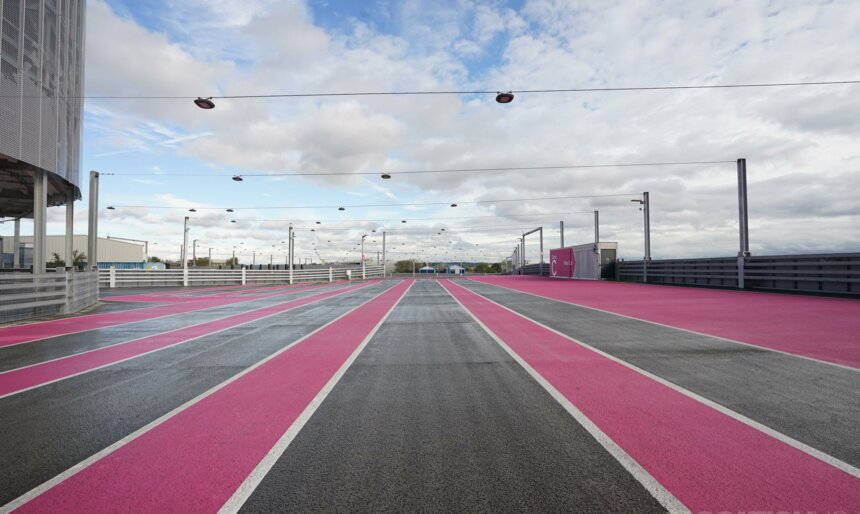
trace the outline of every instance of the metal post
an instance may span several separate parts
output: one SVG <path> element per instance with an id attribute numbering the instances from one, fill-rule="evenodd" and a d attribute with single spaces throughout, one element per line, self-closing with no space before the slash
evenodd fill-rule
<path id="1" fill-rule="evenodd" d="M 72 190 L 67 191 L 66 204 L 66 213 L 65 248 L 65 267 L 71 269 L 74 265 L 73 261 L 74 245 L 74 231 L 73 227 L 74 219 L 74 191 Z"/>
<path id="2" fill-rule="evenodd" d="M 256 265 L 256 250 L 252 251 L 252 266 Z"/>
<path id="3" fill-rule="evenodd" d="M 47 249 L 47 191 L 48 187 L 47 178 L 47 173 L 42 170 L 34 172 L 34 200 L 33 204 L 34 222 L 33 257 L 32 269 L 34 274 L 46 273 Z"/>
<path id="4" fill-rule="evenodd" d="M 14 222 L 14 229 L 13 244 L 14 248 L 13 263 L 13 268 L 20 268 L 20 219 L 16 218 Z"/>
<path id="5" fill-rule="evenodd" d="M 186 269 L 188 264 L 187 260 L 187 256 L 188 230 L 189 232 L 188 225 L 189 217 L 185 215 L 184 220 L 183 236 L 182 257 L 182 268 Z"/>
<path id="6" fill-rule="evenodd" d="M 89 269 L 97 269 L 98 236 L 98 221 L 99 189 L 99 172 L 90 170 L 89 193 L 88 228 L 88 239 L 87 260 Z"/>
<path id="7" fill-rule="evenodd" d="M 540 262 L 539 275 L 543 275 L 544 256 L 543 237 L 543 229 L 544 228 L 540 227 Z"/>
<path id="8" fill-rule="evenodd" d="M 195 267 L 197 266 L 196 261 L 196 245 L 198 240 L 194 239 L 192 243 L 192 266 Z"/>
<path id="9" fill-rule="evenodd" d="M 366 237 L 366 235 L 362 235 L 361 242 L 361 256 L 362 276 L 362 280 L 366 279 L 365 261 L 364 246 L 364 241 Z"/>
<path id="10" fill-rule="evenodd" d="M 212 265 L 212 248 L 208 248 L 208 265 L 211 269 Z"/>
<path id="11" fill-rule="evenodd" d="M 650 228 L 650 206 L 649 193 L 644 191 L 643 196 L 644 230 L 645 238 L 645 260 L 650 262 L 651 258 Z"/>
<path id="12" fill-rule="evenodd" d="M 412 259 L 412 277 L 415 278 L 415 261 L 416 260 Z"/>
<path id="13" fill-rule="evenodd" d="M 749 246 L 748 219 L 748 208 L 746 166 L 746 161 L 744 157 L 737 160 L 738 185 L 739 213 L 739 242 L 738 265 L 738 287 L 742 289 L 745 287 L 745 259 L 750 255 Z"/>
<path id="14" fill-rule="evenodd" d="M 560 230 L 560 248 L 564 248 L 564 222 L 560 220 L 559 224 Z"/>
<path id="15" fill-rule="evenodd" d="M 595 245 L 599 244 L 600 239 L 599 228 L 599 211 L 595 209 L 594 214 L 594 237 Z"/>
<path id="16" fill-rule="evenodd" d="M 288 230 L 288 253 L 289 275 L 289 283 L 293 285 L 293 228 L 291 224 Z"/>
<path id="17" fill-rule="evenodd" d="M 382 236 L 382 258 L 383 274 L 383 278 L 385 278 L 386 254 L 386 233 L 387 232 L 383 231 Z"/>

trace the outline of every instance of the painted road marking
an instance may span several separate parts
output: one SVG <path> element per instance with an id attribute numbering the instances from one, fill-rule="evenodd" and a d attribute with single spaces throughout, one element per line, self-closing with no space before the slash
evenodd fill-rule
<path id="1" fill-rule="evenodd" d="M 405 293 L 412 282 L 399 282 L 257 363 L 2 507 L 0 513 L 19 508 L 23 511 L 102 511 L 107 506 L 124 511 L 183 512 L 215 511 L 224 504 L 305 410 L 377 323 Z"/>
<path id="2" fill-rule="evenodd" d="M 445 288 L 516 353 L 577 407 L 678 499 L 694 511 L 806 510 L 829 511 L 849 510 L 860 503 L 860 482 L 857 469 L 843 462 L 839 467 L 802 451 L 700 402 L 622 362 L 501 306 L 465 288 L 448 283 Z"/>
<path id="3" fill-rule="evenodd" d="M 300 307 L 315 303 L 366 287 L 370 284 L 364 284 L 315 294 L 209 321 L 161 333 L 146 336 L 6 371 L 0 373 L 0 399 L 126 361 L 254 322 Z"/>
<path id="4" fill-rule="evenodd" d="M 111 313 L 93 314 L 16 326 L 0 328 L 0 348 L 33 342 L 56 337 L 151 320 L 175 315 L 242 303 L 304 291 L 326 287 L 330 284 L 318 285 L 294 289 L 284 287 L 273 293 L 250 298 L 207 298 L 176 304 L 162 305 Z M 84 319 L 84 328 L 78 328 Z"/>
<path id="5" fill-rule="evenodd" d="M 507 286 L 488 279 L 471 277 L 468 280 L 515 292 L 520 293 L 596 311 L 682 331 L 702 336 L 711 337 L 732 343 L 775 352 L 797 358 L 809 360 L 814 362 L 856 371 L 860 368 L 860 356 L 844 355 L 844 350 L 838 355 L 819 348 L 808 354 L 798 353 L 807 350 L 799 349 L 795 351 L 785 350 L 773 345 L 782 344 L 776 341 L 768 343 L 762 342 L 747 342 L 711 333 L 683 327 L 665 322 L 661 322 L 588 305 L 556 297 L 548 296 L 531 291 Z M 736 293 L 765 295 L 783 297 L 788 295 L 778 295 L 774 293 L 769 293 L 742 291 L 719 291 L 725 293 L 731 292 Z M 858 346 L 856 338 L 848 341 L 847 347 L 857 353 Z M 847 320 L 860 319 L 860 309 L 852 315 L 848 315 Z M 858 331 L 848 327 L 847 332 L 854 336 Z M 857 301 L 849 299 L 829 299 L 847 302 Z M 809 320 L 809 312 L 799 318 Z M 811 353 L 820 354 L 814 357 Z M 794 315 L 786 318 L 795 318 Z"/>

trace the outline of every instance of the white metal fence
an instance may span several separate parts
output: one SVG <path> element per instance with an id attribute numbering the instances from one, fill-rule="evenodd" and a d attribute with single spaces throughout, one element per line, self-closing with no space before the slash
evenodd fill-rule
<path id="1" fill-rule="evenodd" d="M 150 270 L 130 269 L 107 269 L 99 270 L 99 283 L 102 287 L 117 288 L 127 287 L 198 286 L 262 284 L 284 284 L 302 282 L 320 282 L 344 280 L 357 280 L 383 277 L 383 266 L 367 266 L 363 269 L 359 267 L 337 267 L 308 269 L 280 270 L 222 269 L 199 268 Z"/>

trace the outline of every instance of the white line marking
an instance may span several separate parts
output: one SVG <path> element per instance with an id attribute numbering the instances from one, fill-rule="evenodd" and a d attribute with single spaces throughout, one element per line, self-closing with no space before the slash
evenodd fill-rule
<path id="1" fill-rule="evenodd" d="M 698 394 L 603 351 L 552 328 L 513 310 L 463 286 L 458 286 L 493 304 L 542 328 L 624 366 L 680 393 L 713 409 L 761 432 L 855 477 L 860 479 L 860 469 L 765 425 Z"/>
<path id="2" fill-rule="evenodd" d="M 0 395 L 1 399 L 91 372 L 170 348 L 239 327 L 285 313 L 295 309 L 318 303 L 341 295 L 349 292 L 361 290 L 368 285 L 364 284 L 354 289 L 340 290 L 334 295 L 309 302 L 305 304 L 291 307 L 287 309 L 211 332 L 179 341 L 175 343 L 88 369 L 8 393 Z M 213 322 L 209 321 L 194 325 L 143 337 L 58 358 L 2 372 L 1 374 L 28 368 L 55 361 L 62 360 L 113 347 L 130 343 L 158 335 L 166 334 Z M 239 314 L 245 314 L 308 298 L 303 297 L 245 312 Z"/>
<path id="3" fill-rule="evenodd" d="M 316 329 L 242 371 L 174 409 L 84 460 L 8 503 L 0 507 L 0 514 L 8 513 L 63 482 L 103 458 L 107 456 L 184 411 L 270 361 L 296 345 L 307 339 L 390 290 L 392 286 Z M 403 281 L 398 281 L 395 285 Z"/>
<path id="4" fill-rule="evenodd" d="M 690 513 L 689 509 L 685 506 L 634 459 L 542 376 L 515 352 L 511 348 L 464 305 L 439 281 L 443 288 L 460 307 L 536 381 L 584 428 L 613 457 L 665 508 L 671 513 Z"/>
<path id="5" fill-rule="evenodd" d="M 377 324 L 300 415 L 237 489 L 231 497 L 220 509 L 219 513 L 233 513 L 238 512 L 286 450 L 295 438 L 343 376 L 351 365 L 413 286 L 415 282 L 412 282 L 397 301 L 384 315 Z"/>
<path id="6" fill-rule="evenodd" d="M 194 310 L 171 314 L 165 314 L 161 316 L 156 316 L 145 319 L 89 328 L 76 331 L 47 336 L 11 344 L 0 346 L 0 352 L 5 348 L 17 346 L 45 340 L 55 338 L 103 329 L 112 328 L 155 320 L 195 312 L 201 312 L 224 307 L 245 303 L 256 300 L 263 300 L 296 292 L 300 292 L 324 288 L 326 285 L 301 288 L 297 290 L 284 290 L 288 288 L 281 288 L 278 292 L 266 297 L 257 297 L 239 300 L 229 303 Z M 79 316 L 71 316 L 55 320 L 43 321 L 37 321 L 21 325 L 16 325 L 8 327 L 0 327 L 0 331 L 6 328 L 15 328 L 23 326 L 31 326 L 40 323 L 50 323 L 55 321 L 68 320 L 80 320 L 89 317 L 122 312 L 135 312 L 169 306 L 169 302 L 160 305 L 103 313 L 96 313 Z"/>
<path id="7" fill-rule="evenodd" d="M 856 372 L 860 369 L 847 365 L 789 352 L 752 343 L 748 343 L 715 335 L 653 321 L 580 304 L 570 301 L 553 298 L 530 292 L 517 290 L 509 287 L 467 278 L 469 280 L 476 283 L 490 286 L 557 302 L 571 305 L 603 313 L 635 320 L 647 323 L 711 338 L 773 352 L 818 363 L 841 368 Z M 774 293 L 769 293 L 757 292 L 760 294 L 776 294 Z"/>

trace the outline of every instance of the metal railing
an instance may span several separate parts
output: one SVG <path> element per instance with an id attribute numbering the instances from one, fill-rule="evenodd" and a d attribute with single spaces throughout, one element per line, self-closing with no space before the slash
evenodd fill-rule
<path id="1" fill-rule="evenodd" d="M 22 272 L 0 274 L 0 323 L 42 316 L 73 313 L 98 303 L 98 293 L 97 274 L 90 272 L 73 272 L 69 271 L 38 274 Z"/>
<path id="2" fill-rule="evenodd" d="M 383 266 L 366 266 L 363 274 L 360 266 L 354 267 L 338 267 L 307 269 L 296 269 L 292 271 L 279 269 L 270 270 L 262 269 L 225 269 L 203 268 L 142 270 L 138 269 L 115 269 L 99 270 L 99 282 L 101 286 L 110 288 L 133 287 L 169 287 L 261 284 L 282 284 L 302 282 L 321 282 L 341 280 L 359 280 L 363 278 L 379 278 L 383 276 Z"/>
<path id="3" fill-rule="evenodd" d="M 714 258 L 652 260 L 646 265 L 645 261 L 618 261 L 617 278 L 622 281 L 633 281 L 654 283 L 736 288 L 742 283 L 744 289 L 771 290 L 856 295 L 860 294 L 860 253 L 782 255 L 776 256 L 751 256 L 741 259 L 736 257 Z"/>

